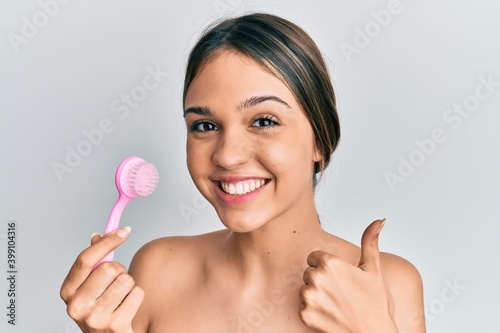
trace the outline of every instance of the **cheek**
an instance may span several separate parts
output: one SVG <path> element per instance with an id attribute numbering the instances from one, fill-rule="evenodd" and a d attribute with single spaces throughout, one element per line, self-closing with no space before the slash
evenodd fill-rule
<path id="1" fill-rule="evenodd" d="M 188 139 L 186 146 L 186 159 L 188 170 L 192 178 L 195 179 L 200 176 L 201 171 L 202 172 L 204 164 L 206 164 L 204 155 L 202 155 L 204 150 L 200 148 L 200 144 L 195 142 L 191 139 Z"/>
<path id="2" fill-rule="evenodd" d="M 283 177 L 296 179 L 299 177 L 306 179 L 310 178 L 313 171 L 313 162 L 312 157 L 313 153 L 311 141 L 307 136 L 299 135 L 288 135 L 277 140 L 271 141 L 262 146 L 263 158 L 267 163 L 268 167 L 272 168 L 273 172 Z"/>

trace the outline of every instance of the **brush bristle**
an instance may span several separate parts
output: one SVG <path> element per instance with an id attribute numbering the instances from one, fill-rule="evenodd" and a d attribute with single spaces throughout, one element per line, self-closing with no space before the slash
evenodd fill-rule
<path id="1" fill-rule="evenodd" d="M 159 178 L 158 171 L 154 165 L 141 159 L 133 160 L 124 167 L 121 179 L 121 187 L 125 194 L 130 197 L 143 196 L 148 196 L 153 193 L 156 188 Z"/>

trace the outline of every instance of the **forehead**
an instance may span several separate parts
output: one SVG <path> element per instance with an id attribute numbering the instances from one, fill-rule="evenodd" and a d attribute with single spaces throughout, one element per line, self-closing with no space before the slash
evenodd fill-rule
<path id="1" fill-rule="evenodd" d="M 295 98 L 286 85 L 277 77 L 259 64 L 254 60 L 237 52 L 224 50 L 215 55 L 200 71 L 190 85 L 187 92 L 185 101 L 186 107 L 201 105 L 205 104 L 218 105 L 225 102 L 234 105 L 250 96 L 273 95 L 279 96 L 293 107 L 296 106 Z"/>

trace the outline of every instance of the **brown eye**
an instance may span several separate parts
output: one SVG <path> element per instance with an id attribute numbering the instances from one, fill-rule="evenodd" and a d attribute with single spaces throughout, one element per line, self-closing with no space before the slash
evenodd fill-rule
<path id="1" fill-rule="evenodd" d="M 218 127 L 214 124 L 210 122 L 206 121 L 196 121 L 198 122 L 194 122 L 190 129 L 191 132 L 201 132 L 201 133 L 205 132 L 218 130 Z"/>
<path id="2" fill-rule="evenodd" d="M 255 120 L 252 124 L 255 127 L 267 128 L 276 126 L 278 123 L 272 119 L 264 117 L 263 117 Z"/>

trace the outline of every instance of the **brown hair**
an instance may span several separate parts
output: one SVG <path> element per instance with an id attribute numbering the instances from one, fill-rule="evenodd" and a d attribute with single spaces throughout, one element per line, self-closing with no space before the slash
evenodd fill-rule
<path id="1" fill-rule="evenodd" d="M 208 27 L 191 51 L 189 55 L 185 77 L 183 96 L 183 106 L 189 86 L 199 71 L 216 55 L 216 51 L 223 49 L 233 50 L 249 57 L 267 69 L 286 84 L 302 107 L 312 127 L 315 138 L 315 142 L 322 155 L 322 161 L 314 163 L 313 186 L 317 183 L 316 175 L 328 166 L 331 156 L 338 144 L 340 137 L 340 126 L 336 106 L 335 95 L 328 72 L 320 51 L 309 35 L 297 25 L 285 19 L 274 15 L 262 13 L 254 13 L 217 22 Z"/>

